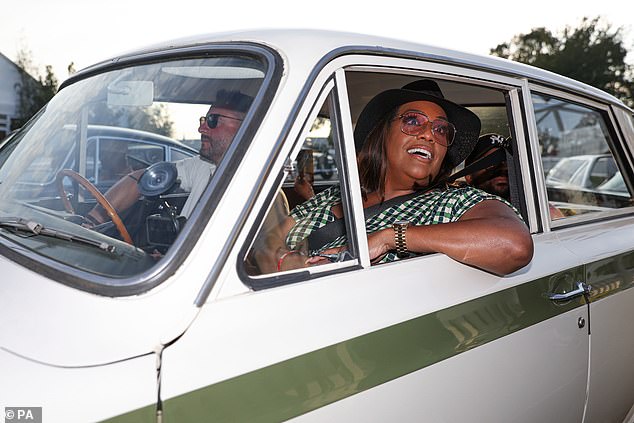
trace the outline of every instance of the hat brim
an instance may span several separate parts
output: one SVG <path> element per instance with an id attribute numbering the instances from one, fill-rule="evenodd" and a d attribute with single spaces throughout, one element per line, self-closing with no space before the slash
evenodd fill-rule
<path id="1" fill-rule="evenodd" d="M 447 118 L 456 128 L 456 133 L 453 143 L 449 147 L 445 159 L 454 167 L 461 163 L 472 151 L 478 139 L 481 126 L 479 118 L 471 111 L 446 99 L 418 91 L 403 89 L 391 89 L 380 93 L 370 100 L 361 113 L 355 126 L 354 135 L 356 151 L 359 152 L 363 146 L 367 137 L 383 116 L 395 108 L 403 104 L 415 101 L 427 101 L 437 104 L 445 111 Z"/>

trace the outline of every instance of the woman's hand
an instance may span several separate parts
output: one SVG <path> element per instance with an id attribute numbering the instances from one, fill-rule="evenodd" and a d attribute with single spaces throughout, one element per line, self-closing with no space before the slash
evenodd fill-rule
<path id="1" fill-rule="evenodd" d="M 370 260 L 373 262 L 380 260 L 388 251 L 395 249 L 394 236 L 394 232 L 392 228 L 387 228 L 368 235 L 368 244 Z M 330 258 L 324 256 L 330 255 L 334 256 L 339 255 L 348 249 L 345 246 L 328 249 L 320 252 L 321 255 L 317 255 L 310 257 L 305 261 L 306 265 L 319 265 L 333 262 Z"/>
<path id="2" fill-rule="evenodd" d="M 325 256 L 338 256 L 342 253 L 348 249 L 345 245 L 340 247 L 331 248 L 320 252 L 320 254 L 312 256 L 305 260 L 305 264 L 309 266 L 316 265 L 320 265 L 330 263 L 334 261 L 330 258 Z"/>

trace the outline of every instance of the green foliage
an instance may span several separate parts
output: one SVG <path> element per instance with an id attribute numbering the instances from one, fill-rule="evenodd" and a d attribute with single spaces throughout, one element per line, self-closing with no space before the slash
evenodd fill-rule
<path id="1" fill-rule="evenodd" d="M 27 121 L 52 98 L 57 91 L 58 87 L 58 81 L 53 72 L 51 66 L 46 66 L 46 75 L 42 77 L 32 63 L 31 52 L 24 48 L 19 51 L 16 63 L 20 71 L 20 82 L 15 85 L 15 89 L 18 96 L 18 109 L 17 107 L 18 118 L 12 120 L 12 129 L 20 127 Z"/>
<path id="2" fill-rule="evenodd" d="M 49 64 L 45 68 L 45 77 L 41 76 L 33 64 L 31 51 L 23 47 L 18 53 L 17 64 L 20 70 L 21 80 L 15 87 L 18 97 L 18 119 L 12 119 L 12 129 L 17 129 L 23 125 L 44 106 L 58 92 L 58 80 Z M 121 126 L 143 130 L 171 137 L 173 132 L 173 123 L 170 118 L 167 110 L 163 104 L 155 104 L 151 107 L 134 109 L 128 108 L 110 108 L 103 104 L 93 105 L 94 109 L 90 113 L 92 123 L 106 125 Z M 75 73 L 74 63 L 70 62 L 68 72 L 70 76 Z"/>
<path id="3" fill-rule="evenodd" d="M 517 35 L 508 43 L 503 43 L 492 49 L 491 54 L 542 68 L 584 82 L 613 94 L 631 107 L 634 106 L 634 66 L 627 64 L 625 58 L 628 52 L 623 40 L 623 27 L 613 29 L 610 24 L 604 23 L 598 17 L 593 19 L 584 18 L 578 28 L 567 27 L 558 36 L 543 27 L 533 29 L 530 33 Z"/>
<path id="4" fill-rule="evenodd" d="M 146 131 L 170 137 L 173 135 L 173 123 L 164 104 L 156 103 L 152 106 L 139 108 L 135 107 L 110 107 L 104 102 L 99 102 L 93 104 L 89 114 L 89 119 L 91 124 L 123 127 Z"/>

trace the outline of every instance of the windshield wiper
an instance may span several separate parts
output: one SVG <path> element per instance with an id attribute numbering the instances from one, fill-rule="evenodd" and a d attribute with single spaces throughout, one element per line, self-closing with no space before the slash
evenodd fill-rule
<path id="1" fill-rule="evenodd" d="M 98 241 L 63 231 L 44 227 L 44 226 L 37 222 L 21 218 L 8 218 L 0 220 L 0 228 L 9 228 L 18 231 L 25 232 L 68 241 L 75 242 L 96 247 L 104 251 L 111 253 L 115 253 L 115 246 L 105 242 Z"/>

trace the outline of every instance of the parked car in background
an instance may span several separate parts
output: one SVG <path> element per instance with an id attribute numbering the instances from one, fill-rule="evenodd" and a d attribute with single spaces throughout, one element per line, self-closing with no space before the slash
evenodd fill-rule
<path id="1" fill-rule="evenodd" d="M 634 239 L 634 122 L 631 110 L 613 96 L 579 82 L 521 64 L 402 41 L 334 32 L 272 30 L 202 36 L 168 42 L 107 60 L 73 75 L 40 114 L 0 147 L 0 393 L 0 407 L 40 406 L 45 421 L 178 422 L 222 421 L 377 422 L 632 422 L 634 415 Z M 422 79 L 436 81 L 446 99 L 472 109 L 486 128 L 501 128 L 512 141 L 507 158 L 511 200 L 531 233 L 535 252 L 530 265 L 501 277 L 433 253 L 379 265 L 371 264 L 353 134 L 360 112 L 375 95 Z M 208 120 L 207 112 L 228 90 L 252 99 L 242 116 L 214 116 L 240 126 L 219 163 L 206 164 L 205 187 L 190 215 L 183 220 L 181 199 L 194 194 L 177 191 L 178 169 L 163 161 L 140 177 L 151 186 L 127 211 L 111 210 L 131 232 L 131 242 L 103 225 L 88 225 L 84 216 L 95 205 L 80 186 L 108 185 L 124 172 L 104 177 L 107 166 L 123 163 L 103 157 L 102 142 L 126 146 L 127 165 L 134 168 L 192 152 L 164 138 L 135 132 L 158 111 L 186 139 Z M 311 129 L 329 122 L 328 147 L 318 151 L 334 161 L 320 166 L 322 188 L 340 189 L 346 252 L 321 265 L 284 271 L 259 259 L 263 253 L 275 254 L 265 240 L 282 232 L 290 209 L 303 201 L 290 196 L 303 157 L 315 159 Z M 565 218 L 551 219 L 549 202 L 565 207 Z M 545 177 L 542 155 L 560 163 Z M 504 246 L 491 245 L 490 254 L 506 255 Z M 71 178 L 52 194 L 50 183 Z M 611 187 L 621 174 L 625 189 Z M 569 169 L 562 163 L 581 160 Z"/>
<path id="2" fill-rule="evenodd" d="M 603 154 L 601 155 L 586 155 L 566 157 L 560 160 L 548 173 L 546 177 L 546 184 L 550 187 L 571 187 L 592 189 L 598 187 L 612 177 L 619 171 L 613 157 L 609 154 Z"/>
<path id="3" fill-rule="evenodd" d="M 113 184 L 132 171 L 144 168 L 161 161 L 174 161 L 197 155 L 196 150 L 168 137 L 146 131 L 119 127 L 99 125 L 87 125 L 86 143 L 81 162 L 85 163 L 85 178 L 93 184 L 101 193 L 105 193 Z M 24 199 L 37 197 L 41 198 L 54 198 L 60 195 L 56 182 L 56 177 L 62 169 L 77 169 L 79 151 L 75 141 L 78 137 L 76 125 L 65 125 L 50 136 L 46 154 L 37 156 L 25 166 L 21 175 L 17 178 L 14 192 L 20 191 L 19 196 Z M 71 180 L 66 178 L 63 182 L 65 187 L 70 187 Z"/>
<path id="4" fill-rule="evenodd" d="M 622 174 L 617 171 L 612 177 L 597 187 L 597 190 L 615 195 L 621 195 L 629 198 L 629 192 Z"/>

